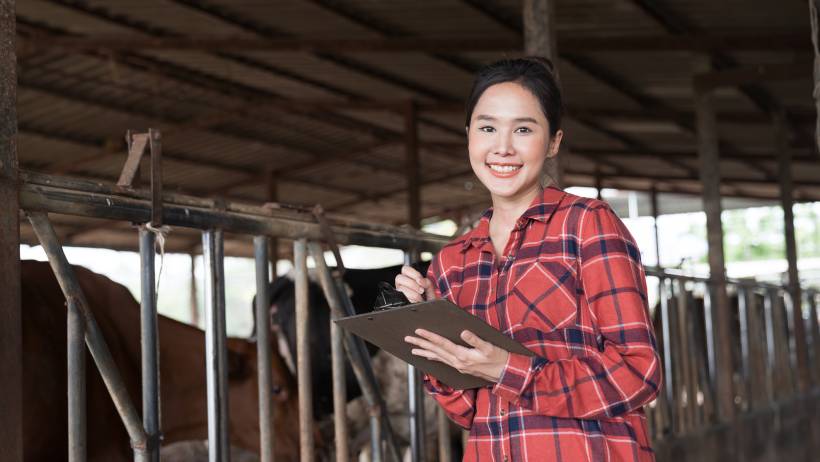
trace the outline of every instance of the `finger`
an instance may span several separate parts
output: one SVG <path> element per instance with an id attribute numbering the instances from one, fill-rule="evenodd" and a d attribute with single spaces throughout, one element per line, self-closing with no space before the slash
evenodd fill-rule
<path id="1" fill-rule="evenodd" d="M 444 362 L 454 367 L 460 366 L 460 362 L 458 359 L 457 355 L 447 349 L 422 338 L 410 336 L 406 336 L 405 341 L 423 349 L 434 353 Z"/>
<path id="2" fill-rule="evenodd" d="M 418 303 L 424 301 L 422 296 L 416 291 L 412 289 L 402 285 L 397 285 L 396 288 L 399 291 L 407 298 L 409 302 L 414 303 Z"/>
<path id="3" fill-rule="evenodd" d="M 465 329 L 460 335 L 461 339 L 471 346 L 486 354 L 490 353 L 493 347 L 491 343 L 485 341 L 470 331 Z"/>
<path id="4" fill-rule="evenodd" d="M 425 288 L 414 279 L 408 276 L 404 275 L 397 275 L 395 281 L 397 286 L 400 284 L 420 294 L 424 294 Z"/>
<path id="5" fill-rule="evenodd" d="M 418 348 L 414 348 L 410 350 L 413 355 L 423 357 L 429 360 L 445 363 L 438 355 L 431 351 Z"/>
<path id="6" fill-rule="evenodd" d="M 422 280 L 424 279 L 420 273 L 415 269 L 410 266 L 404 265 L 401 270 L 401 274 L 406 276 L 416 281 L 420 285 L 422 285 Z"/>

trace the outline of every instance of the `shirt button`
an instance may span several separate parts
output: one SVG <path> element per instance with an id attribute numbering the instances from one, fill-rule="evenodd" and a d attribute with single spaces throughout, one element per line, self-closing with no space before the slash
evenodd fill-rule
<path id="1" fill-rule="evenodd" d="M 500 415 L 503 416 L 506 414 L 506 411 L 503 409 L 500 410 Z"/>

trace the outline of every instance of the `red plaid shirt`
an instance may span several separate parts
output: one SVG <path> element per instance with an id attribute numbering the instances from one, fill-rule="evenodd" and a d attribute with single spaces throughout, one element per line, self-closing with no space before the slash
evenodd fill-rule
<path id="1" fill-rule="evenodd" d="M 464 461 L 654 461 L 643 406 L 655 398 L 661 385 L 661 368 L 647 305 L 646 282 L 638 248 L 627 229 L 605 202 L 571 195 L 555 188 L 545 188 L 518 220 L 498 263 L 488 234 L 492 208 L 486 212 L 475 229 L 447 244 L 435 257 L 427 274 L 436 287 L 436 295 L 447 299 L 517 340 L 537 355 L 532 357 L 511 353 L 498 384 L 477 389 L 455 390 L 427 375 L 424 384 L 453 421 L 470 431 Z"/>

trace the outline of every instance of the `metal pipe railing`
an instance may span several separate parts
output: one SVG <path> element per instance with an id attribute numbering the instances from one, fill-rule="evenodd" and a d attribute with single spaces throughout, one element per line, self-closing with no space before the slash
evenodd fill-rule
<path id="1" fill-rule="evenodd" d="M 226 462 L 230 460 L 230 452 L 228 439 L 229 429 L 227 377 L 227 359 L 225 313 L 225 295 L 223 236 L 222 230 L 212 229 L 202 232 L 204 262 L 205 266 L 205 346 L 209 458 L 209 462 Z"/>
<path id="2" fill-rule="evenodd" d="M 385 441 L 389 453 L 394 461 L 401 460 L 394 434 L 387 413 L 369 358 L 366 347 L 361 339 L 343 331 L 342 335 L 347 356 L 367 404 L 370 416 L 371 438 L 371 451 L 375 457 L 381 457 L 381 440 Z M 339 287 L 331 274 L 324 257 L 321 245 L 316 242 L 310 242 L 310 252 L 316 264 L 317 275 L 333 317 L 344 316 L 354 314 L 350 300 L 343 291 L 343 287 Z"/>
<path id="3" fill-rule="evenodd" d="M 145 226 L 141 226 L 139 232 L 139 239 L 141 274 L 141 366 L 143 417 L 144 430 L 148 438 L 148 459 L 152 462 L 159 462 L 160 424 L 159 403 L 160 399 L 158 353 L 159 346 L 156 298 L 155 259 L 155 234 Z"/>
<path id="4" fill-rule="evenodd" d="M 68 433 L 68 462 L 85 462 L 87 450 L 86 379 L 84 333 L 84 321 L 78 305 L 78 300 L 70 297 L 67 301 L 67 363 Z"/>
<path id="5" fill-rule="evenodd" d="M 28 213 L 29 220 L 47 256 L 53 271 L 66 299 L 73 302 L 82 316 L 85 334 L 85 341 L 103 380 L 130 438 L 136 462 L 147 462 L 147 437 L 137 410 L 130 398 L 127 390 L 102 334 L 73 271 L 67 260 L 54 230 L 46 214 L 39 212 Z M 85 414 L 85 409 L 80 409 L 80 414 Z M 80 418 L 85 421 L 84 415 Z"/>
<path id="6" fill-rule="evenodd" d="M 312 462 L 314 458 L 312 386 L 311 374 L 309 322 L 310 318 L 309 292 L 307 266 L 307 244 L 305 239 L 300 239 L 294 242 L 294 275 L 296 306 L 297 370 L 300 446 L 300 460 L 304 462 Z"/>
<path id="7" fill-rule="evenodd" d="M 271 398 L 272 383 L 271 370 L 270 326 L 269 301 L 268 289 L 270 281 L 268 268 L 269 264 L 268 251 L 269 238 L 263 236 L 256 236 L 253 241 L 254 247 L 256 285 L 255 315 L 256 323 L 257 362 L 260 442 L 260 462 L 272 462 L 274 458 Z"/>

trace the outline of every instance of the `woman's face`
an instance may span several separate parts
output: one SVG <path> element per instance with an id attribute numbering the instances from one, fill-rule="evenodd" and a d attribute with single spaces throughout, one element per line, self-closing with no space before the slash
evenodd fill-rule
<path id="1" fill-rule="evenodd" d="M 557 154 L 562 134 L 559 130 L 551 140 L 548 122 L 536 97 L 528 90 L 517 83 L 507 82 L 490 86 L 482 95 L 475 106 L 468 129 L 468 148 L 471 165 L 476 175 L 493 196 L 513 200 L 527 196 L 532 191 L 540 187 L 540 179 L 545 159 Z"/>

